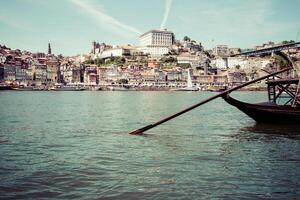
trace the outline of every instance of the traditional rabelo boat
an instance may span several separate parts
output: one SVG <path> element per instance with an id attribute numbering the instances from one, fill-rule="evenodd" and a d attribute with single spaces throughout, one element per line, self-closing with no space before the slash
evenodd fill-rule
<path id="1" fill-rule="evenodd" d="M 221 97 L 230 104 L 236 107 L 258 122 L 271 123 L 291 123 L 299 125 L 300 119 L 300 63 L 293 63 L 289 56 L 280 51 L 295 47 L 298 48 L 300 42 L 294 42 L 296 43 L 291 43 L 273 47 L 234 55 L 244 55 L 248 56 L 273 53 L 278 54 L 288 62 L 287 66 L 283 69 L 278 70 L 275 72 L 271 72 L 267 75 L 258 78 L 226 90 L 219 93 L 171 115 L 133 131 L 129 132 L 129 134 L 138 135 L 142 134 L 146 131 L 155 127 L 194 109 L 209 102 Z M 269 101 L 267 102 L 257 104 L 253 104 L 242 102 L 231 97 L 228 95 L 232 92 L 257 82 L 267 79 Z M 278 100 L 284 98 L 287 100 L 281 105 Z"/>
<path id="2" fill-rule="evenodd" d="M 300 123 L 300 84 L 299 80 L 300 76 L 300 68 L 299 63 L 295 63 L 286 55 L 280 52 L 280 55 L 288 61 L 291 70 L 282 74 L 276 75 L 268 78 L 266 82 L 268 91 L 268 102 L 259 103 L 255 104 L 246 103 L 233 98 L 227 93 L 222 96 L 225 101 L 231 105 L 237 108 L 259 123 L 289 123 L 296 124 Z"/>

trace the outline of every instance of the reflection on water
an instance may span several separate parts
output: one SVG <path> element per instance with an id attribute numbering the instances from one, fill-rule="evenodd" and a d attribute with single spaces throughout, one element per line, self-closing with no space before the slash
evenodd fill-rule
<path id="1" fill-rule="evenodd" d="M 198 92 L 192 93 L 176 92 L 87 92 L 0 92 L 0 154 L 0 199 L 41 199 L 45 198 L 62 199 L 292 199 L 300 197 L 300 141 L 297 134 L 298 127 L 267 126 L 255 125 L 254 121 L 235 108 L 226 104 L 222 99 L 214 101 L 153 129 L 142 136 L 131 136 L 128 132 L 153 122 L 212 95 L 208 92 Z M 234 95 L 242 100 L 261 101 L 266 95 L 261 93 L 238 92 Z"/>
<path id="2" fill-rule="evenodd" d="M 256 123 L 256 124 L 252 126 L 248 126 L 240 129 L 242 131 L 250 133 L 272 134 L 275 134 L 289 137 L 287 136 L 299 135 L 300 137 L 300 124 L 262 124 Z"/>

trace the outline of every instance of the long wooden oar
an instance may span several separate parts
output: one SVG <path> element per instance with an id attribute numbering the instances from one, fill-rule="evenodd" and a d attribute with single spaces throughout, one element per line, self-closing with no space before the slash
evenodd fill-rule
<path id="1" fill-rule="evenodd" d="M 170 116 L 162 119 L 156 122 L 141 128 L 131 132 L 128 134 L 144 134 L 142 133 L 157 126 L 172 119 L 185 113 L 191 110 L 204 104 L 224 95 L 241 88 L 259 81 L 278 74 L 282 73 L 291 69 L 293 69 L 289 67 L 284 69 L 273 73 L 256 79 L 240 85 L 227 90 L 217 94 L 218 95 L 213 96 L 198 103 L 185 109 Z"/>

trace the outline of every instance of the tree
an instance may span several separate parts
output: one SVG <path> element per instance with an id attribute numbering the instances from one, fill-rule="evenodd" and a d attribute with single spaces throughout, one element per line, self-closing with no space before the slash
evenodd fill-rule
<path id="1" fill-rule="evenodd" d="M 183 68 L 183 69 L 187 69 L 191 67 L 192 66 L 188 63 L 178 63 L 177 66 Z"/>
<path id="2" fill-rule="evenodd" d="M 183 41 L 190 41 L 191 40 L 188 36 L 184 36 Z"/>
<path id="3" fill-rule="evenodd" d="M 166 63 L 170 63 L 177 62 L 177 59 L 171 56 L 169 57 L 162 57 L 160 60 L 161 62 Z"/>
<path id="4" fill-rule="evenodd" d="M 118 64 L 124 64 L 126 60 L 125 59 L 124 57 L 116 57 L 115 59 L 115 63 Z"/>
<path id="5" fill-rule="evenodd" d="M 275 62 L 279 65 L 280 68 L 284 68 L 284 67 L 288 66 L 288 61 L 286 59 L 279 55 L 274 55 Z"/>
<path id="6" fill-rule="evenodd" d="M 285 40 L 280 43 L 285 44 L 294 43 L 296 41 L 291 40 L 289 41 Z"/>
<path id="7" fill-rule="evenodd" d="M 94 65 L 95 63 L 97 66 L 101 66 L 99 65 L 104 64 L 104 60 L 100 58 L 96 58 L 94 61 Z"/>
<path id="8" fill-rule="evenodd" d="M 82 64 L 95 64 L 94 60 L 90 59 L 83 62 L 85 63 Z"/>
<path id="9" fill-rule="evenodd" d="M 118 82 L 120 84 L 128 84 L 128 80 L 126 79 L 119 79 Z"/>
<path id="10" fill-rule="evenodd" d="M 178 55 L 178 51 L 177 53 L 175 49 L 171 49 L 169 53 L 167 54 L 172 55 Z"/>

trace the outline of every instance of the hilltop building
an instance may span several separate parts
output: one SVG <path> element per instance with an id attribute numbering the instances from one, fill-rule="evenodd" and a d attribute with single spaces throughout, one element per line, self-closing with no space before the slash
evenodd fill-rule
<path id="1" fill-rule="evenodd" d="M 225 57 L 229 56 L 230 52 L 228 46 L 226 45 L 218 45 L 212 49 L 213 56 L 214 55 L 217 57 Z"/>
<path id="2" fill-rule="evenodd" d="M 131 53 L 131 49 L 133 49 L 129 46 L 117 46 L 112 48 L 111 48 L 103 51 L 100 55 L 100 58 L 119 57 L 124 56 L 129 56 Z"/>
<path id="3" fill-rule="evenodd" d="M 140 45 L 143 46 L 166 46 L 170 47 L 173 45 L 174 41 L 174 33 L 166 30 L 166 29 L 164 30 L 151 30 L 145 33 L 140 36 Z"/>
<path id="4" fill-rule="evenodd" d="M 174 43 L 175 39 L 175 37 L 174 33 L 165 29 L 166 30 L 151 30 L 143 34 L 139 37 L 140 43 L 140 45 L 139 50 L 146 54 L 150 54 L 150 56 L 155 57 L 160 57 L 168 53 Z"/>
<path id="5" fill-rule="evenodd" d="M 100 54 L 98 55 L 102 54 L 102 52 L 108 49 L 110 49 L 113 47 L 110 45 L 108 45 L 104 43 L 100 43 L 95 41 L 92 42 L 92 46 L 91 53 L 94 54 Z"/>

